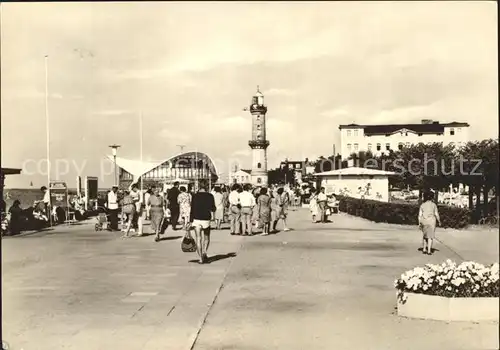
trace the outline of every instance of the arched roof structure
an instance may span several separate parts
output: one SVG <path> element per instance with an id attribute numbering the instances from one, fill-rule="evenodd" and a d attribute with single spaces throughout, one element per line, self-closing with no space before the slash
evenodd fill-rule
<path id="1" fill-rule="evenodd" d="M 214 170 L 214 172 L 217 176 L 219 174 L 215 164 L 213 161 L 206 153 L 194 151 L 185 152 L 172 156 L 161 161 L 153 162 L 148 162 L 137 160 L 132 160 L 120 157 L 116 157 L 116 165 L 131 174 L 136 179 L 147 173 L 152 170 L 166 163 L 173 163 L 177 160 L 185 158 L 189 158 L 195 156 L 200 160 L 207 159 L 209 168 Z M 112 162 L 114 162 L 114 158 L 111 154 L 106 157 Z"/>

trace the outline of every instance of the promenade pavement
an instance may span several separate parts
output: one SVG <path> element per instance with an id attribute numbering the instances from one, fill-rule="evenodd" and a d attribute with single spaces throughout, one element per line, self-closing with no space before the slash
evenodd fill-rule
<path id="1" fill-rule="evenodd" d="M 294 230 L 264 237 L 233 237 L 225 230 L 213 232 L 210 253 L 215 261 L 203 267 L 191 261 L 197 256 L 180 252 L 180 233 L 169 230 L 164 241 L 154 244 L 152 236 L 122 240 L 119 233 L 95 232 L 90 224 L 62 227 L 49 231 L 2 239 L 2 305 L 3 339 L 14 349 L 34 350 L 73 349 L 121 349 L 125 350 L 184 349 L 426 349 L 498 349 L 498 323 L 451 323 L 400 318 L 395 315 L 396 297 L 393 280 L 406 270 L 430 262 L 472 260 L 487 263 L 498 260 L 498 232 L 483 230 L 438 230 L 437 252 L 431 257 L 417 252 L 421 238 L 415 227 L 379 224 L 341 214 L 332 216 L 333 223 L 312 224 L 306 208 L 290 212 L 290 225 Z"/>

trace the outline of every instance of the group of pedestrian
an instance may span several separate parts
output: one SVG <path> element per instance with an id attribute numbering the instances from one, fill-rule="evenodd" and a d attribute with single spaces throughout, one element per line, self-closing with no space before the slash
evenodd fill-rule
<path id="1" fill-rule="evenodd" d="M 275 189 L 263 187 L 253 189 L 252 185 L 248 184 L 244 185 L 234 184 L 228 197 L 228 205 L 230 221 L 230 235 L 243 235 L 248 236 L 253 235 L 254 227 L 257 229 L 262 228 L 262 235 L 267 235 L 273 232 L 277 232 L 277 225 L 280 220 L 283 222 L 284 231 L 289 231 L 286 220 L 290 203 L 290 198 L 287 192 L 282 187 Z"/>
<path id="2" fill-rule="evenodd" d="M 328 216 L 332 213 L 333 208 L 337 207 L 338 203 L 336 198 L 334 194 L 327 195 L 325 192 L 325 188 L 321 187 L 320 189 L 314 190 L 309 200 L 309 207 L 311 212 L 312 218 L 313 223 L 324 223 L 328 222 Z"/>

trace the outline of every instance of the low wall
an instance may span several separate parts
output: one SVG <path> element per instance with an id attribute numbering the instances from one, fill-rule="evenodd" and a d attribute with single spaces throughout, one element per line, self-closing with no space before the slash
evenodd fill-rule
<path id="1" fill-rule="evenodd" d="M 467 321 L 471 322 L 486 321 L 499 321 L 499 298 L 449 298 L 437 296 L 409 293 L 405 292 L 402 298 L 398 296 L 397 304 L 398 316 L 413 318 L 446 321 Z"/>

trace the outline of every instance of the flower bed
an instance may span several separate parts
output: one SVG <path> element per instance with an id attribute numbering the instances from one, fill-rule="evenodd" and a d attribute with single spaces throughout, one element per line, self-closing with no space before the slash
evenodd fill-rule
<path id="1" fill-rule="evenodd" d="M 499 320 L 499 298 L 500 294 L 499 263 L 487 266 L 473 262 L 464 262 L 459 265 L 449 260 L 440 265 L 428 264 L 424 267 L 417 267 L 402 274 L 400 278 L 396 280 L 394 285 L 397 290 L 398 315 L 409 317 L 453 321 Z"/>
<path id="2" fill-rule="evenodd" d="M 339 210 L 348 214 L 358 216 L 376 222 L 383 222 L 395 224 L 412 225 L 418 225 L 418 219 L 419 205 L 414 203 L 398 203 L 384 202 L 373 200 L 355 198 L 343 196 L 337 196 L 339 203 Z M 438 206 L 441 219 L 442 227 L 447 228 L 465 228 L 470 222 L 470 211 L 465 208 L 461 208 L 445 206 Z"/>

